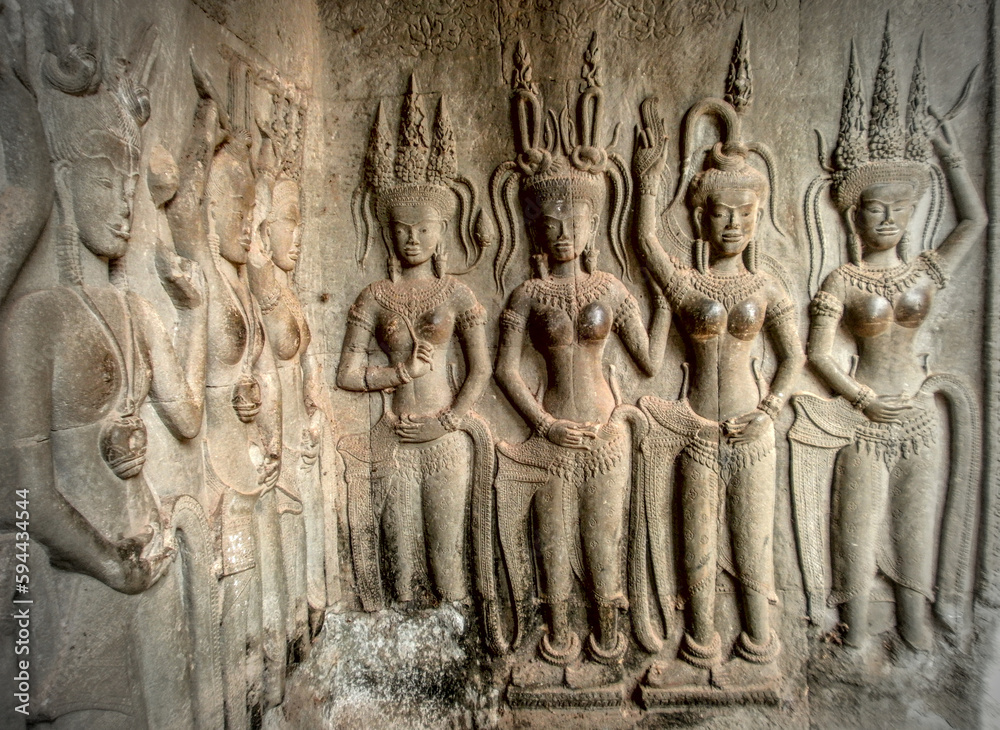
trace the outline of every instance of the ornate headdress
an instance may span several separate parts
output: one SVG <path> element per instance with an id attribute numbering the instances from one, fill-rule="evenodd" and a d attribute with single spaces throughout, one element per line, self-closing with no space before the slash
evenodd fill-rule
<path id="1" fill-rule="evenodd" d="M 943 115 L 938 116 L 930 111 L 921 42 L 919 46 L 909 89 L 904 129 L 900 119 L 899 96 L 893 62 L 893 51 L 887 15 L 878 70 L 876 75 L 870 113 L 866 120 L 857 53 L 852 41 L 848 74 L 844 90 L 838 138 L 829 164 L 823 136 L 816 130 L 819 147 L 819 163 L 824 171 L 811 182 L 806 194 L 805 205 L 807 230 L 810 246 L 810 296 L 816 292 L 828 267 L 826 263 L 827 245 L 819 202 L 823 189 L 829 184 L 833 202 L 842 213 L 857 203 L 864 189 L 875 184 L 904 183 L 913 187 L 917 199 L 930 187 L 930 203 L 921 238 L 921 248 L 931 247 L 943 214 L 944 190 L 943 176 L 938 166 L 931 162 L 930 139 L 939 124 L 955 117 L 967 100 L 977 68 L 970 73 L 955 104 Z M 856 263 L 862 258 L 858 240 L 848 239 L 848 257 Z M 899 250 L 902 258 L 906 257 L 905 246 Z"/>
<path id="2" fill-rule="evenodd" d="M 95 13 L 86 19 L 79 13 L 70 17 L 46 11 L 46 47 L 41 66 L 44 84 L 39 97 L 44 129 L 54 162 L 71 162 L 103 153 L 100 137 L 110 138 L 121 143 L 128 152 L 131 164 L 137 164 L 141 145 L 141 129 L 150 116 L 149 93 L 145 86 L 156 58 L 159 42 L 155 28 L 148 26 L 128 49 L 99 48 L 92 40 L 98 32 L 110 27 Z M 63 221 L 60 227 L 57 255 L 60 279 L 63 284 L 82 284 L 78 228 L 71 222 Z M 111 272 L 113 280 L 124 286 L 124 268 L 112 261 Z M 76 26 L 72 31 L 67 27 L 72 20 Z M 65 209 L 70 201 L 63 201 Z"/>
<path id="3" fill-rule="evenodd" d="M 686 113 L 682 133 L 684 158 L 681 179 L 673 200 L 667 210 L 667 216 L 676 246 L 684 239 L 675 220 L 685 199 L 691 208 L 704 208 L 710 195 L 723 190 L 752 190 L 761 201 L 769 197 L 768 206 L 775 231 L 783 233 L 775 217 L 773 175 L 774 168 L 773 155 L 763 143 L 743 141 L 741 115 L 752 103 L 752 73 L 749 57 L 749 48 L 744 21 L 741 25 L 726 81 L 725 100 L 709 97 L 698 102 Z M 697 147 L 696 126 L 701 118 L 710 115 L 715 116 L 719 123 L 721 140 L 708 147 Z M 693 265 L 700 270 L 705 269 L 707 252 L 702 242 L 696 240 L 692 250 Z M 746 254 L 748 269 L 756 270 L 758 254 L 756 243 L 752 242 Z M 752 153 L 763 161 L 767 171 L 766 175 L 747 161 Z M 781 269 L 772 263 L 769 269 Z"/>
<path id="4" fill-rule="evenodd" d="M 917 57 L 907 103 L 907 129 L 905 133 L 900 117 L 899 96 L 892 56 L 893 52 L 887 15 L 880 60 L 872 95 L 870 116 L 866 121 L 857 54 L 852 41 L 849 70 L 844 90 L 838 139 L 833 152 L 832 193 L 835 204 L 841 211 L 856 205 L 862 191 L 869 186 L 882 183 L 904 183 L 912 186 L 917 197 L 922 196 L 929 184 L 929 133 L 934 127 L 928 110 L 927 93 L 921 53 Z"/>
<path id="5" fill-rule="evenodd" d="M 625 162 L 618 153 L 609 153 L 601 143 L 603 115 L 603 92 L 599 75 L 599 50 L 594 32 L 585 53 L 575 123 L 566 107 L 558 116 L 551 110 L 545 116 L 538 88 L 532 80 L 531 60 L 523 41 L 518 41 L 514 55 L 512 111 L 515 123 L 516 158 L 499 165 L 491 179 L 491 200 L 495 214 L 500 223 L 500 244 L 494 271 L 496 285 L 499 291 L 504 291 L 504 277 L 513 253 L 523 233 L 523 227 L 515 222 L 515 191 L 519 186 L 525 218 L 541 202 L 555 199 L 588 201 L 595 212 L 600 212 L 605 204 L 607 184 L 606 178 L 610 178 L 614 195 L 613 211 L 609 224 L 609 237 L 613 254 L 627 276 L 628 272 L 624 242 L 626 238 L 626 209 L 631 196 L 631 178 Z M 589 260 L 596 254 L 595 250 L 588 253 Z M 608 148 L 614 144 L 614 134 Z"/>
<path id="6" fill-rule="evenodd" d="M 464 250 L 468 267 L 474 266 L 492 237 L 480 213 L 476 214 L 475 231 L 472 224 L 473 212 L 476 208 L 475 190 L 469 181 L 458 173 L 454 132 L 443 95 L 440 99 L 430 141 L 426 129 L 426 117 L 414 78 L 411 74 L 409 89 L 404 98 L 395 155 L 384 122 L 383 108 L 380 102 L 372 129 L 365 161 L 363 184 L 355 192 L 352 206 L 355 226 L 359 236 L 357 259 L 363 266 L 377 228 L 383 228 L 383 240 L 390 255 L 390 265 L 394 254 L 384 228 L 393 207 L 407 205 L 430 205 L 446 220 L 452 220 L 458 207 L 460 222 L 458 237 Z"/>

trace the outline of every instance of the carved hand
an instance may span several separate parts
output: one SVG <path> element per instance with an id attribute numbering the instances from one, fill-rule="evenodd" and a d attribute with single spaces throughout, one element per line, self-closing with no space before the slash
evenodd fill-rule
<path id="1" fill-rule="evenodd" d="M 145 548 L 152 540 L 155 534 L 152 528 L 148 528 L 143 533 L 118 540 L 115 546 L 118 557 L 118 573 L 109 576 L 108 586 L 115 590 L 127 594 L 137 594 L 143 592 L 156 583 L 171 562 L 173 553 L 166 552 L 149 559 L 142 557 Z"/>
<path id="2" fill-rule="evenodd" d="M 945 161 L 961 153 L 958 147 L 949 122 L 942 122 L 939 127 L 939 133 L 930 140 L 938 157 Z"/>
<path id="3" fill-rule="evenodd" d="M 577 423 L 572 421 L 560 419 L 555 421 L 549 428 L 546 435 L 549 440 L 559 446 L 584 450 L 590 450 L 593 441 L 596 440 L 599 427 L 597 424 L 585 423 Z"/>
<path id="4" fill-rule="evenodd" d="M 912 410 L 912 406 L 900 401 L 898 397 L 894 396 L 878 396 L 862 411 L 872 422 L 883 423 L 901 422 L 908 411 Z"/>
<path id="5" fill-rule="evenodd" d="M 750 443 L 761 437 L 772 420 L 770 416 L 761 411 L 756 410 L 749 413 L 730 419 L 724 423 L 724 429 L 732 444 Z"/>
<path id="6" fill-rule="evenodd" d="M 157 239 L 155 260 L 157 272 L 164 288 L 170 297 L 175 307 L 179 309 L 194 309 L 201 306 L 206 299 L 206 281 L 204 273 L 196 262 L 176 254 L 159 239 Z"/>
<path id="7" fill-rule="evenodd" d="M 438 419 L 426 417 L 414 417 L 404 413 L 395 428 L 395 432 L 404 443 L 420 443 L 430 441 L 444 436 L 447 432 Z"/>
<path id="8" fill-rule="evenodd" d="M 272 489 L 276 484 L 280 475 L 281 465 L 280 456 L 272 454 L 265 457 L 262 463 L 258 469 L 258 484 L 262 486 L 265 491 Z"/>
<path id="9" fill-rule="evenodd" d="M 434 349 L 432 344 L 423 340 L 416 339 L 415 342 L 413 352 L 410 357 L 405 363 L 406 368 L 412 378 L 416 378 L 421 377 L 430 371 L 433 365 L 433 355 Z"/>
<path id="10" fill-rule="evenodd" d="M 658 188 L 659 180 L 665 168 L 668 136 L 665 131 L 665 122 L 658 114 L 656 97 L 649 97 L 642 102 L 640 110 L 642 128 L 636 127 L 635 140 L 635 149 L 633 157 L 633 167 L 640 186 L 640 192 L 654 191 Z"/>

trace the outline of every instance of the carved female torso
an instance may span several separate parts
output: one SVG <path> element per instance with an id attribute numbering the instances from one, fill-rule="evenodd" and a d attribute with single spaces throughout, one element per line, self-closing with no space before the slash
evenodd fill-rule
<path id="1" fill-rule="evenodd" d="M 844 303 L 843 324 L 854 338 L 858 351 L 858 365 L 855 377 L 882 395 L 913 395 L 926 375 L 913 351 L 915 336 L 929 314 L 936 292 L 945 285 L 945 275 L 932 252 L 927 252 L 909 262 L 889 268 L 878 268 L 850 263 L 836 269 L 823 288 Z"/>

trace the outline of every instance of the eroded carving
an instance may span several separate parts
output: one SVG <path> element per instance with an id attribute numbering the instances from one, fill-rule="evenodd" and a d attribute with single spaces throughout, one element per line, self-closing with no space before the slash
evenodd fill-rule
<path id="1" fill-rule="evenodd" d="M 673 605 L 683 600 L 688 615 L 678 660 L 654 662 L 645 680 L 644 700 L 650 705 L 675 703 L 677 694 L 714 703 L 768 699 L 777 688 L 780 642 L 770 615 L 776 599 L 773 569 L 773 533 L 775 486 L 774 422 L 784 405 L 804 361 L 794 305 L 780 277 L 768 272 L 759 228 L 773 182 L 771 156 L 763 145 L 743 141 L 739 111 L 749 105 L 751 84 L 744 33 L 741 28 L 726 93 L 736 106 L 717 98 L 705 98 L 688 111 L 683 130 L 684 168 L 670 213 L 687 203 L 695 241 L 682 240 L 673 226 L 668 228 L 673 249 L 688 254 L 691 264 L 666 253 L 656 231 L 656 199 L 665 161 L 666 135 L 652 98 L 643 103 L 634 165 L 639 187 L 638 232 L 640 258 L 664 293 L 686 342 L 690 366 L 689 390 L 677 402 L 646 395 L 639 404 L 650 420 L 650 434 L 643 446 L 649 467 L 645 493 L 653 572 L 666 627 L 673 625 Z M 739 634 L 732 659 L 724 663 L 722 639 L 716 625 L 716 583 L 719 570 L 729 573 L 738 585 L 742 607 Z M 758 374 L 752 349 L 766 331 L 778 364 L 769 384 Z M 722 139 L 706 150 L 696 148 L 697 125 L 706 115 L 717 118 Z M 670 548 L 682 555 L 682 581 L 674 581 Z M 749 163 L 751 153 L 765 162 L 767 176 Z M 680 516 L 672 517 L 673 490 L 679 490 Z M 659 642 L 647 642 L 647 649 L 656 650 Z M 676 539 L 670 523 L 679 523 Z"/>
<path id="2" fill-rule="evenodd" d="M 200 560 L 185 548 L 186 543 L 210 544 L 201 507 L 187 495 L 161 503 L 145 479 L 146 425 L 139 409 L 148 402 L 176 439 L 193 439 L 201 429 L 206 338 L 205 285 L 199 266 L 161 245 L 156 266 L 178 316 L 173 340 L 148 301 L 131 290 L 123 269 L 132 229 L 132 207 L 139 170 L 141 131 L 151 112 L 146 82 L 158 47 L 155 29 L 136 34 L 129 48 L 118 38 L 80 40 L 80 27 L 95 21 L 89 16 L 73 26 L 54 10 L 46 15 L 48 51 L 43 57 L 39 100 L 54 167 L 56 202 L 42 247 L 54 250 L 60 285 L 21 296 L 6 310 L 0 353 L 0 402 L 8 505 L 21 498 L 26 508 L 21 524 L 5 521 L 6 545 L 28 540 L 31 597 L 39 599 L 33 612 L 32 659 L 36 683 L 28 719 L 112 726 L 163 722 L 168 716 L 191 726 L 221 723 L 222 698 L 211 560 Z M 184 671 L 186 666 L 155 667 L 140 660 L 151 641 L 199 664 L 187 683 L 157 672 Z M 171 180 L 161 179 L 164 198 L 173 195 Z"/>
<path id="3" fill-rule="evenodd" d="M 903 129 L 888 18 L 869 113 L 865 109 L 857 54 L 852 46 L 838 137 L 828 174 L 810 189 L 811 202 L 828 183 L 832 200 L 844 222 L 849 260 L 828 275 L 810 305 L 809 361 L 838 397 L 830 401 L 808 393 L 795 396 L 796 422 L 791 432 L 793 483 L 801 562 L 813 621 L 821 621 L 823 602 L 839 609 L 844 641 L 852 649 L 869 648 L 869 608 L 876 583 L 887 578 L 895 601 L 897 632 L 913 650 L 930 651 L 934 638 L 928 603 L 954 639 L 963 631 L 972 583 L 971 561 L 980 454 L 978 409 L 967 385 L 955 376 L 928 372 L 915 351 L 915 338 L 931 314 L 935 294 L 947 285 L 949 274 L 968 253 L 985 228 L 986 214 L 947 120 L 958 108 L 941 117 L 930 111 L 922 55 L 917 54 Z M 945 180 L 956 209 L 957 225 L 936 248 L 932 248 Z M 845 370 L 834 353 L 835 335 L 842 329 L 858 348 L 851 370 Z M 934 197 L 917 254 L 914 211 L 930 188 Z M 951 459 L 943 451 L 936 395 L 947 401 L 951 428 Z M 830 498 L 829 567 L 823 541 L 826 499 Z M 939 466 L 951 463 L 945 492 Z M 932 165 L 931 147 L 940 161 Z"/>
<path id="4" fill-rule="evenodd" d="M 363 185 L 354 195 L 360 245 L 359 262 L 364 262 L 372 241 L 380 234 L 387 252 L 389 277 L 369 285 L 350 308 L 337 380 L 340 389 L 387 395 L 382 416 L 369 432 L 344 437 L 338 446 L 347 466 L 349 516 L 357 592 L 366 612 L 385 606 L 380 556 L 385 553 L 394 600 L 404 603 L 419 599 L 419 586 L 428 584 L 441 601 L 465 601 L 469 592 L 465 564 L 470 493 L 488 490 L 493 468 L 493 445 L 487 424 L 472 410 L 491 376 L 485 331 L 485 311 L 470 289 L 447 271 L 447 245 L 452 235 L 464 248 L 467 266 L 476 263 L 487 236 L 479 216 L 474 234 L 475 191 L 458 172 L 453 128 L 442 96 L 429 138 L 423 102 L 412 77 L 405 97 L 394 155 L 380 106 L 371 132 Z M 465 358 L 466 379 L 459 384 L 448 360 L 453 337 L 458 336 Z M 387 366 L 372 364 L 373 341 L 388 359 Z"/>
<path id="5" fill-rule="evenodd" d="M 206 77 L 192 64 L 199 100 L 179 168 L 179 191 L 165 208 L 177 248 L 206 271 L 210 338 L 207 355 L 206 391 L 207 428 L 203 442 L 208 497 L 215 525 L 221 536 L 222 643 L 226 699 L 226 723 L 246 726 L 248 714 L 259 713 L 269 698 L 264 696 L 262 635 L 265 624 L 261 579 L 261 553 L 255 511 L 260 497 L 271 491 L 279 475 L 281 450 L 280 393 L 270 349 L 266 345 L 259 307 L 247 284 L 245 268 L 250 241 L 254 187 L 250 164 L 249 138 L 239 132 L 230 132 L 225 107 L 221 106 Z M 273 608 L 267 612 L 271 625 L 277 622 L 284 647 L 284 620 L 276 621 Z M 279 544 L 275 512 L 272 545 Z M 280 553 L 267 555 L 281 570 Z M 280 656 L 280 673 L 284 677 L 284 655 Z"/>
<path id="6" fill-rule="evenodd" d="M 621 663 L 629 644 L 619 618 L 628 605 L 621 567 L 630 483 L 629 456 L 645 429 L 645 417 L 624 402 L 603 372 L 604 350 L 613 332 L 646 375 L 656 374 L 662 362 L 670 318 L 664 298 L 654 289 L 654 313 L 648 334 L 637 300 L 616 276 L 596 268 L 601 218 L 612 204 L 606 231 L 616 258 L 624 265 L 625 214 L 632 188 L 624 159 L 606 148 L 599 51 L 594 34 L 584 56 L 581 90 L 574 112 L 545 113 L 526 48 L 520 41 L 515 49 L 512 96 L 517 156 L 497 168 L 491 182 L 491 200 L 502 231 L 494 276 L 502 290 L 510 258 L 523 248 L 523 227 L 529 232 L 533 276 L 514 290 L 503 313 L 496 380 L 535 432 L 522 444 L 501 443 L 495 493 L 503 558 L 510 584 L 515 627 L 509 641 L 487 613 L 487 640 L 494 652 L 518 648 L 529 629 L 534 580 L 532 562 L 539 567 L 540 600 L 546 605 L 546 629 L 538 641 L 539 663 L 531 646 L 511 677 L 518 704 L 597 706 L 622 702 Z M 582 643 L 570 617 L 570 597 L 579 579 L 591 614 L 586 660 L 580 663 Z M 545 358 L 547 383 L 537 399 L 522 374 L 522 349 L 529 343 Z M 487 606 L 498 599 L 486 591 L 483 598 Z"/>

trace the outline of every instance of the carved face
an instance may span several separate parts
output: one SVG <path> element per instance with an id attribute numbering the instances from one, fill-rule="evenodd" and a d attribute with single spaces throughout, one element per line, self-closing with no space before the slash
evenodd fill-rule
<path id="1" fill-rule="evenodd" d="M 240 161 L 229 155 L 222 153 L 214 160 L 209 182 L 210 212 L 214 220 L 215 232 L 219 237 L 219 250 L 222 257 L 233 264 L 241 265 L 246 263 L 251 241 L 252 217 L 255 200 L 255 189 L 251 171 L 248 164 Z"/>
<path id="2" fill-rule="evenodd" d="M 282 200 L 275 200 L 279 208 L 273 211 L 274 216 L 267 224 L 268 236 L 272 252 L 272 259 L 277 266 L 286 272 L 290 272 L 294 270 L 299 254 L 301 231 L 300 227 L 301 219 L 298 202 L 292 196 L 287 196 Z"/>
<path id="3" fill-rule="evenodd" d="M 886 183 L 869 186 L 861 194 L 858 206 L 854 212 L 854 225 L 865 249 L 879 251 L 887 250 L 896 247 L 905 233 L 916 204 L 913 187 L 905 183 Z"/>
<path id="4" fill-rule="evenodd" d="M 437 249 L 447 228 L 447 222 L 433 206 L 426 204 L 394 206 L 390 212 L 389 226 L 395 252 L 402 265 L 406 267 L 418 266 L 428 261 Z"/>
<path id="5" fill-rule="evenodd" d="M 532 223 L 536 244 L 555 261 L 560 262 L 572 261 L 580 256 L 595 234 L 599 221 L 599 216 L 593 212 L 590 203 L 585 200 L 572 201 L 559 199 L 543 201 L 539 206 L 539 213 Z"/>
<path id="6" fill-rule="evenodd" d="M 700 218 L 701 236 L 709 243 L 714 256 L 727 257 L 741 255 L 755 235 L 756 228 L 761 212 L 758 195 L 753 191 L 734 189 L 714 192 L 708 196 L 705 207 L 696 217 Z"/>
<path id="7" fill-rule="evenodd" d="M 130 236 L 132 204 L 138 179 L 137 160 L 130 147 L 118 138 L 103 131 L 95 131 L 88 134 L 82 148 L 82 154 L 70 163 L 65 181 L 72 195 L 74 216 L 82 243 L 95 255 L 111 259 L 119 258 L 126 253 Z"/>

